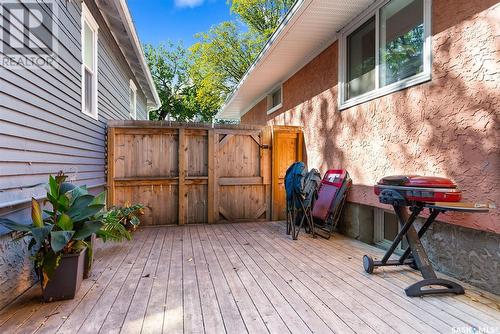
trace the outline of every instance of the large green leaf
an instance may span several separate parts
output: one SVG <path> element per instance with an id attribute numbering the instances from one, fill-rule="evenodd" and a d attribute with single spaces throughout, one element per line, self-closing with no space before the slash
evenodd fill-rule
<path id="1" fill-rule="evenodd" d="M 91 205 L 105 205 L 106 201 L 106 192 L 102 192 L 94 198 L 94 199 L 91 203 Z"/>
<path id="2" fill-rule="evenodd" d="M 67 194 L 70 200 L 70 203 L 73 204 L 74 200 L 84 195 L 88 195 L 88 190 L 86 186 L 85 185 L 83 186 L 76 187 L 69 192 Z"/>
<path id="3" fill-rule="evenodd" d="M 57 199 L 59 196 L 59 186 L 55 178 L 51 175 L 49 177 L 49 193 L 53 198 Z"/>
<path id="4" fill-rule="evenodd" d="M 37 245 L 42 245 L 44 240 L 46 240 L 51 231 L 53 227 L 53 225 L 46 225 L 46 226 L 38 228 L 32 228 L 31 231 L 32 235 L 35 240 Z"/>
<path id="5" fill-rule="evenodd" d="M 68 210 L 70 203 L 70 201 L 66 194 L 61 194 L 59 197 L 57 202 L 59 206 L 58 209 L 60 211 L 64 211 Z"/>
<path id="6" fill-rule="evenodd" d="M 104 225 L 101 221 L 85 221 L 81 226 L 75 233 L 73 236 L 74 241 L 75 240 L 83 240 L 95 233 Z"/>
<path id="7" fill-rule="evenodd" d="M 57 253 L 58 252 L 62 250 L 68 243 L 72 238 L 72 236 L 76 233 L 73 231 L 53 231 L 50 233 L 51 237 L 51 247 L 53 251 Z"/>
<path id="8" fill-rule="evenodd" d="M 47 199 L 53 206 L 57 206 L 58 204 L 58 198 L 54 197 L 51 193 L 47 193 L 46 195 Z"/>
<path id="9" fill-rule="evenodd" d="M 90 218 L 95 216 L 98 213 L 104 208 L 104 205 L 90 205 L 82 210 L 76 214 L 72 216 L 73 221 L 75 222 L 79 222 L 84 221 Z"/>
<path id="10" fill-rule="evenodd" d="M 8 229 L 13 231 L 26 232 L 30 232 L 32 228 L 32 226 L 27 225 L 19 224 L 9 219 L 1 218 L 0 219 L 0 224 Z"/>
<path id="11" fill-rule="evenodd" d="M 39 203 L 33 198 L 32 197 L 31 204 L 32 207 L 31 212 L 31 218 L 32 216 L 33 225 L 37 227 L 43 227 L 43 223 L 42 212 Z"/>
<path id="12" fill-rule="evenodd" d="M 71 218 L 73 218 L 80 214 L 85 208 L 87 208 L 94 199 L 94 196 L 88 194 L 86 195 L 82 195 L 75 198 L 68 210 L 67 213 Z"/>
<path id="13" fill-rule="evenodd" d="M 67 182 L 63 182 L 60 187 L 60 189 L 59 191 L 61 195 L 66 193 L 75 189 L 76 187 L 73 183 Z"/>
<path id="14" fill-rule="evenodd" d="M 56 225 L 64 231 L 69 231 L 73 230 L 73 223 L 72 219 L 66 214 L 65 213 L 61 214 Z"/>

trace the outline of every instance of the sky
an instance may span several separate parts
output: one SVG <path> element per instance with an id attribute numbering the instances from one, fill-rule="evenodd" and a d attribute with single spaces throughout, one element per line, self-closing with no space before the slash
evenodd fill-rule
<path id="1" fill-rule="evenodd" d="M 225 0 L 128 0 L 128 4 L 140 39 L 142 43 L 150 43 L 155 45 L 168 40 L 175 42 L 182 41 L 184 46 L 188 47 L 195 43 L 194 35 L 199 32 L 207 31 L 210 27 L 223 21 L 231 19 L 229 8 Z"/>

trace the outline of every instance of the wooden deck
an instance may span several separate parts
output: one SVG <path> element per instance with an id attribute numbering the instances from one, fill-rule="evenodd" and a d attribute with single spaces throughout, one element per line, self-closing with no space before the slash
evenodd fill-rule
<path id="1" fill-rule="evenodd" d="M 466 285 L 466 295 L 417 298 L 407 298 L 402 289 L 420 278 L 416 271 L 401 269 L 383 269 L 372 275 L 364 274 L 361 256 L 366 253 L 381 257 L 382 251 L 373 247 L 336 234 L 331 240 L 317 239 L 301 234 L 298 241 L 292 241 L 285 235 L 283 223 L 244 223 L 240 224 L 158 227 L 146 228 L 136 233 L 133 242 L 103 245 L 97 252 L 97 259 L 92 277 L 84 282 L 78 295 L 74 300 L 44 304 L 39 302 L 39 286 L 32 288 L 16 301 L 0 312 L 0 333 L 161 333 L 244 333 L 287 333 L 435 333 L 473 333 L 470 328 L 482 329 L 486 333 L 500 333 L 500 298 Z"/>

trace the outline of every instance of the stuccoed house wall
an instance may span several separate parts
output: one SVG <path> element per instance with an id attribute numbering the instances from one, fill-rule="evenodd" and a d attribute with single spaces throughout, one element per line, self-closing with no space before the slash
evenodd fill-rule
<path id="1" fill-rule="evenodd" d="M 309 167 L 319 168 L 323 174 L 329 168 L 345 168 L 351 173 L 354 185 L 348 199 L 352 207 L 347 210 L 345 222 L 351 225 L 341 227 L 345 232 L 368 242 L 373 239 L 373 207 L 383 207 L 373 193 L 373 185 L 383 176 L 397 174 L 439 175 L 453 179 L 463 191 L 466 201 L 500 203 L 500 138 L 499 134 L 500 86 L 500 46 L 498 39 L 500 28 L 500 6 L 496 1 L 432 0 L 432 80 L 428 82 L 372 100 L 342 111 L 338 110 L 337 88 L 338 80 L 338 44 L 335 42 L 283 84 L 283 107 L 270 115 L 266 115 L 266 101 L 262 100 L 242 117 L 242 123 L 289 125 L 303 125 Z M 499 250 L 500 212 L 496 209 L 489 214 L 444 214 L 439 218 L 447 224 L 436 224 L 428 236 L 430 257 L 441 270 L 493 292 L 500 293 L 500 254 Z"/>

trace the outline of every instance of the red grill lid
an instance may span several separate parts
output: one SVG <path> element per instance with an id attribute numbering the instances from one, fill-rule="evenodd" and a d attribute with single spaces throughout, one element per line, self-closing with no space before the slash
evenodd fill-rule
<path id="1" fill-rule="evenodd" d="M 384 185 L 403 186 L 410 187 L 433 188 L 447 188 L 454 189 L 458 187 L 452 180 L 440 177 L 429 176 L 407 175 L 396 175 L 394 176 L 388 176 L 381 179 L 378 183 L 378 185 Z"/>

